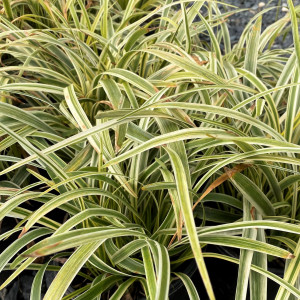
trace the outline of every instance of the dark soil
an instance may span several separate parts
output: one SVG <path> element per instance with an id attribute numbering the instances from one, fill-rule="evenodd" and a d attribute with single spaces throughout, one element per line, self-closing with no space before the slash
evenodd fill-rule
<path id="1" fill-rule="evenodd" d="M 231 40 L 233 44 L 237 42 L 245 27 L 254 15 L 259 12 L 263 9 L 275 7 L 263 15 L 262 26 L 262 30 L 272 24 L 277 20 L 285 16 L 288 6 L 286 0 L 246 0 L 224 0 L 221 2 L 233 5 L 242 9 L 247 9 L 244 11 L 231 16 L 228 23 L 231 37 Z M 274 47 L 277 48 L 287 48 L 293 45 L 292 35 L 289 33 L 285 36 L 281 37 L 276 40 Z M 300 0 L 293 0 L 294 6 L 295 6 L 300 4 Z"/>

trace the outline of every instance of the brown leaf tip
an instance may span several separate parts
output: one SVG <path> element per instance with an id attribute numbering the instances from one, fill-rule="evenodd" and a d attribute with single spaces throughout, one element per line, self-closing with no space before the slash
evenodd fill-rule
<path id="1" fill-rule="evenodd" d="M 289 253 L 287 257 L 287 259 L 294 259 L 295 257 L 295 255 L 291 253 Z"/>
<path id="2" fill-rule="evenodd" d="M 26 227 L 24 227 L 21 232 L 19 236 L 17 237 L 20 238 L 21 238 L 27 231 Z"/>

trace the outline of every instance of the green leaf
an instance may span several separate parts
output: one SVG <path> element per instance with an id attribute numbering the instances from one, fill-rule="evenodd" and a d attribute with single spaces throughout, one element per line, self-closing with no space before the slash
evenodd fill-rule
<path id="1" fill-rule="evenodd" d="M 210 299 L 215 299 L 211 284 L 203 258 L 201 248 L 199 244 L 192 209 L 188 186 L 184 169 L 184 167 L 178 155 L 172 150 L 165 148 L 170 158 L 175 176 L 175 180 L 178 194 L 184 219 L 185 225 L 191 246 L 193 252 L 195 257 L 196 262 L 206 289 Z"/>
<path id="2" fill-rule="evenodd" d="M 120 284 L 120 285 L 113 295 L 108 299 L 111 300 L 121 300 L 121 299 L 124 295 L 128 289 L 137 279 L 138 278 L 131 278 Z"/>
<path id="3" fill-rule="evenodd" d="M 7 116 L 25 124 L 27 124 L 35 128 L 40 130 L 40 129 L 50 133 L 56 133 L 56 131 L 51 127 L 42 121 L 37 117 L 33 114 L 25 111 L 15 106 L 6 103 L 0 102 L 0 114 Z"/>
<path id="4" fill-rule="evenodd" d="M 173 54 L 164 51 L 153 49 L 149 49 L 145 50 L 142 51 L 144 51 L 166 60 L 175 65 L 178 66 L 187 71 L 189 71 L 199 76 L 202 78 L 212 81 L 213 83 L 220 84 L 225 84 L 225 80 L 223 79 L 213 72 L 202 66 L 200 66 L 194 62 L 191 61 Z"/>
<path id="5" fill-rule="evenodd" d="M 79 229 L 47 238 L 43 240 L 36 244 L 28 250 L 24 251 L 22 255 L 39 256 L 45 256 L 56 252 L 86 244 L 109 238 L 127 236 L 144 237 L 143 233 L 133 230 L 128 225 L 126 229 L 120 228 L 98 227 Z"/>
<path id="6" fill-rule="evenodd" d="M 78 123 L 81 129 L 86 132 L 93 127 L 90 122 L 80 104 L 76 96 L 73 86 L 72 85 L 64 90 L 66 102 L 67 102 L 75 119 Z M 99 141 L 99 136 L 91 135 L 93 134 L 88 134 L 87 137 L 89 141 L 98 154 L 102 154 L 102 153 Z M 132 189 L 129 184 L 123 176 L 116 175 L 117 179 L 132 196 L 136 197 L 136 195 Z M 110 169 L 117 174 L 121 174 L 123 173 L 119 166 L 115 166 Z M 106 160 L 110 159 L 110 154 L 107 150 L 103 153 Z"/>
<path id="7" fill-rule="evenodd" d="M 103 75 L 105 74 L 117 77 L 129 83 L 145 92 L 150 95 L 154 94 L 158 91 L 157 88 L 148 81 L 130 71 L 118 68 L 117 68 L 109 70 L 103 73 Z"/>
<path id="8" fill-rule="evenodd" d="M 0 255 L 0 270 L 1 272 L 11 258 L 13 258 L 17 252 L 23 248 L 32 241 L 38 238 L 51 233 L 53 231 L 46 228 L 39 228 L 29 232 L 23 236 L 19 239 L 15 241 L 3 251 Z"/>
<path id="9" fill-rule="evenodd" d="M 13 11 L 11 5 L 10 0 L 4 0 L 2 1 L 4 8 L 5 12 L 9 20 L 13 20 L 14 16 L 13 18 Z"/>
<path id="10" fill-rule="evenodd" d="M 300 90 L 300 85 L 298 85 L 291 88 L 289 92 L 288 102 L 286 112 L 285 133 L 285 137 L 287 141 L 292 142 L 293 138 L 294 126 L 294 122 L 298 109 L 299 111 L 300 100 L 299 102 Z M 294 74 L 292 78 L 293 82 L 300 82 L 300 75 L 299 73 L 300 67 L 296 68 Z"/>
<path id="11" fill-rule="evenodd" d="M 121 279 L 120 276 L 113 275 L 106 278 L 105 278 L 91 287 L 85 292 L 79 296 L 74 299 L 78 300 L 88 300 L 93 299 L 102 293 L 109 288 L 117 283 Z"/>
<path id="12" fill-rule="evenodd" d="M 170 275 L 170 261 L 168 252 L 166 248 L 158 243 L 159 242 L 148 241 L 154 256 L 157 255 L 156 274 L 157 281 L 156 292 L 155 300 L 167 300 L 169 297 Z"/>
<path id="13" fill-rule="evenodd" d="M 146 240 L 133 240 L 135 241 L 130 242 L 124 246 L 116 252 L 114 254 L 111 259 L 114 264 L 117 264 L 136 252 L 137 251 L 144 247 L 148 245 Z"/>
<path id="14" fill-rule="evenodd" d="M 251 272 L 250 277 L 250 294 L 252 299 L 263 299 L 261 300 L 267 299 L 267 277 L 264 276 L 255 272 Z M 263 253 L 254 252 L 252 262 L 253 264 L 258 266 L 266 270 L 268 269 L 267 254 Z M 257 241 L 266 242 L 265 233 L 263 229 L 258 229 L 257 232 Z M 260 219 L 262 218 L 260 214 L 256 212 L 255 217 L 256 219 Z"/>
<path id="15" fill-rule="evenodd" d="M 70 257 L 62 267 L 54 279 L 47 291 L 43 299 L 45 300 L 52 299 L 61 299 L 69 286 L 78 272 L 89 258 L 96 250 L 103 241 L 98 242 L 100 241 L 80 246 Z"/>
<path id="16" fill-rule="evenodd" d="M 288 7 L 289 5 L 291 19 L 292 27 L 293 38 L 295 49 L 296 54 L 298 62 L 298 70 L 300 67 L 300 41 L 298 24 L 296 11 L 292 0 L 288 0 Z"/>
<path id="17" fill-rule="evenodd" d="M 295 259 L 294 259 L 290 262 L 289 263 L 287 268 L 285 271 L 283 280 L 284 280 L 293 286 L 298 278 L 300 273 L 300 239 L 299 239 L 294 253 L 295 255 Z M 289 299 L 290 293 L 290 291 L 286 290 L 282 285 L 279 289 L 277 294 L 275 300 L 285 300 Z M 299 299 L 300 295 L 298 295 Z"/>
<path id="18" fill-rule="evenodd" d="M 39 300 L 41 299 L 42 287 L 43 279 L 46 268 L 47 270 L 48 264 L 49 263 L 44 263 L 46 264 L 43 264 L 35 276 L 32 284 L 31 289 L 30 300 Z"/>
<path id="19" fill-rule="evenodd" d="M 244 175 L 240 173 L 235 173 L 230 179 L 237 188 L 248 201 L 256 208 L 258 212 L 264 215 L 274 215 L 274 209 L 271 202 L 270 201 L 260 189 L 249 178 Z"/>
<path id="20" fill-rule="evenodd" d="M 149 295 L 151 300 L 155 300 L 157 288 L 156 283 L 156 279 L 154 267 L 153 262 L 151 255 L 151 253 L 149 247 L 143 247 L 142 250 L 142 254 L 145 270 L 146 279 L 147 283 L 147 288 L 149 292 Z"/>
<path id="21" fill-rule="evenodd" d="M 288 282 L 283 279 L 279 276 L 276 275 L 269 271 L 267 271 L 257 266 L 253 265 L 251 265 L 251 270 L 263 275 L 277 283 L 284 289 L 292 293 L 299 298 L 300 296 L 300 291 Z M 204 253 L 204 257 L 212 257 L 221 259 L 238 264 L 239 264 L 239 260 L 235 258 L 226 256 L 221 254 L 213 253 Z"/>
<path id="22" fill-rule="evenodd" d="M 182 273 L 174 273 L 175 275 L 181 279 L 185 286 L 189 296 L 189 299 L 194 300 L 200 300 L 197 290 L 192 281 L 186 274 Z"/>
<path id="23" fill-rule="evenodd" d="M 235 298 L 241 300 L 246 299 L 249 282 L 249 278 L 250 274 L 251 264 L 253 256 L 253 251 L 249 250 L 241 249 L 240 251 L 238 275 Z M 251 206 L 246 197 L 243 197 L 243 220 L 247 222 L 252 219 L 251 212 Z M 247 229 L 243 229 L 243 233 L 242 237 L 246 238 L 250 238 L 255 240 L 257 233 L 255 228 L 249 228 Z"/>
<path id="24" fill-rule="evenodd" d="M 29 219 L 24 227 L 23 232 L 25 232 L 29 230 L 40 218 L 49 212 L 65 203 L 77 198 L 84 197 L 82 196 L 103 195 L 107 196 L 110 198 L 114 198 L 113 194 L 108 193 L 104 190 L 96 188 L 82 188 L 84 189 L 73 190 L 62 194 L 54 198 L 46 203 L 33 213 L 32 215 Z"/>

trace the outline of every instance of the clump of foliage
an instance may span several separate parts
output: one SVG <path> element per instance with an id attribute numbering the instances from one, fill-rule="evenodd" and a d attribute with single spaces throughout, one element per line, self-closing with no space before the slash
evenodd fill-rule
<path id="1" fill-rule="evenodd" d="M 299 202 L 300 104 L 300 46 L 298 28 L 299 9 L 289 0 L 289 13 L 262 31 L 263 11 L 254 16 L 236 44 L 232 47 L 226 20 L 236 9 L 215 1 L 127 1 L 39 0 L 17 1 L 1 0 L 2 10 L 0 29 L 1 80 L 0 119 L 0 191 L 1 197 L 0 218 L 15 218 L 20 221 L 16 227 L 0 235 L 2 240 L 16 233 L 20 236 L 0 254 L 0 270 L 15 270 L 0 288 L 4 287 L 25 269 L 38 270 L 32 286 L 31 299 L 40 299 L 43 274 L 51 269 L 51 261 L 59 259 L 62 263 L 54 269 L 59 271 L 43 299 L 120 299 L 125 295 L 134 297 L 140 290 L 151 300 L 168 299 L 170 282 L 178 278 L 186 286 L 190 299 L 200 299 L 192 280 L 180 270 L 185 261 L 195 259 L 209 298 L 216 299 L 204 259 L 212 257 L 239 264 L 236 299 L 245 299 L 249 288 L 252 299 L 267 299 L 267 277 L 279 284 L 276 300 L 300 298 L 298 281 L 300 252 Z M 240 258 L 205 251 L 207 243 L 240 249 Z M 268 261 L 277 257 L 287 262 L 283 279 L 268 271 Z M 275 39 L 290 31 L 294 36 L 294 46 L 288 49 L 272 49 Z M 82 278 L 81 283 L 71 294 L 64 294 L 75 278 Z M 66 214 L 67 220 L 61 224 L 54 216 L 58 211 Z M 29 202 L 33 205 L 31 210 L 23 204 Z"/>

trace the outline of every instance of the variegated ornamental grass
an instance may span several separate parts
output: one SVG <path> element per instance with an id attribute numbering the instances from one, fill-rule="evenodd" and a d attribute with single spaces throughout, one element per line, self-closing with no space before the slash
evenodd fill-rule
<path id="1" fill-rule="evenodd" d="M 180 267 L 187 260 L 195 259 L 209 298 L 215 300 L 214 289 L 218 288 L 210 279 L 205 263 L 210 258 L 226 260 L 239 265 L 236 293 L 236 300 L 244 300 L 249 289 L 252 300 L 267 299 L 267 278 L 279 283 L 276 300 L 298 299 L 300 262 L 299 220 L 300 110 L 300 47 L 298 27 L 300 7 L 294 7 L 292 0 L 288 0 L 289 10 L 285 16 L 262 31 L 264 10 L 253 17 L 236 45 L 232 45 L 226 21 L 238 9 L 217 1 L 127 1 L 39 0 L 17 1 L 2 0 L 0 22 L 1 79 L 0 96 L 0 191 L 1 197 L 0 218 L 16 218 L 20 222 L 14 229 L 0 234 L 2 241 L 16 232 L 20 236 L 0 254 L 0 270 L 13 269 L 11 276 L 1 285 L 2 289 L 26 269 L 37 270 L 31 293 L 31 300 L 41 299 L 42 278 L 48 270 L 57 270 L 57 275 L 43 299 L 121 299 L 129 293 L 133 296 L 141 292 L 150 300 L 168 299 L 170 282 L 177 279 L 182 281 L 191 299 L 200 299 L 195 285 Z M 207 243 L 240 249 L 240 259 L 206 251 Z M 294 45 L 287 49 L 272 49 L 275 39 L 288 32 L 293 33 Z M 284 260 L 286 266 L 283 279 L 268 271 L 268 261 Z M 62 224 L 48 216 L 49 211 L 64 211 L 69 218 Z M 76 276 L 82 283 L 70 294 L 64 294 Z M 40 204 L 33 212 L 22 205 L 27 201 Z M 60 266 L 52 266 L 51 261 L 64 257 Z M 36 257 L 44 257 L 43 263 Z"/>

